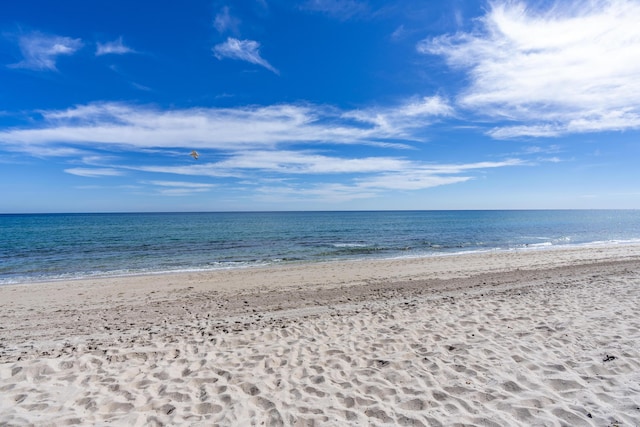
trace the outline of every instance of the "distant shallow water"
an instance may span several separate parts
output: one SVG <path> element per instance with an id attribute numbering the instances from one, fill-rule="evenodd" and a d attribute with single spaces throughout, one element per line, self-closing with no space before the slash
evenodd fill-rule
<path id="1" fill-rule="evenodd" d="M 640 210 L 537 210 L 533 211 L 377 211 L 355 212 L 160 213 L 86 214 L 48 214 L 0 215 L 0 284 L 4 284 L 75 278 L 208 270 L 288 263 L 374 258 L 418 257 L 485 251 L 550 249 L 557 247 L 611 244 L 640 243 Z"/>

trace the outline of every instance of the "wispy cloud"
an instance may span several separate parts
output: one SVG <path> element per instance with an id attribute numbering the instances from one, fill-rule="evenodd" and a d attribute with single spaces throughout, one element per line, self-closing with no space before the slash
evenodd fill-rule
<path id="1" fill-rule="evenodd" d="M 358 16 L 362 16 L 368 13 L 370 9 L 368 3 L 364 1 L 348 0 L 308 0 L 301 5 L 301 9 L 311 11 L 324 13 L 335 19 L 343 20 L 344 21 Z"/>
<path id="2" fill-rule="evenodd" d="M 385 191 L 396 190 L 411 191 L 464 182 L 473 179 L 475 171 L 526 165 L 524 160 L 511 158 L 502 161 L 455 164 L 435 164 L 403 158 L 387 157 L 371 157 L 349 158 L 327 155 L 311 152 L 298 152 L 282 150 L 236 152 L 223 161 L 187 166 L 143 166 L 130 168 L 147 172 L 209 177 L 232 176 L 254 182 L 258 186 L 264 186 L 265 181 L 264 177 L 288 177 L 289 185 L 279 185 L 283 190 L 297 188 L 291 192 L 302 191 L 294 182 L 298 176 L 340 176 L 341 184 L 305 184 L 305 196 L 313 195 L 316 190 L 325 195 L 331 194 L 340 195 L 340 199 L 349 194 L 359 199 L 365 193 L 370 197 Z"/>
<path id="3" fill-rule="evenodd" d="M 387 170 L 383 165 L 373 172 L 375 168 L 365 168 L 370 173 L 362 173 L 351 179 L 341 178 L 340 182 L 300 183 L 290 181 L 276 185 L 270 184 L 263 181 L 258 181 L 257 193 L 262 195 L 265 200 L 286 202 L 305 201 L 340 202 L 364 199 L 377 197 L 388 192 L 423 190 L 440 186 L 462 183 L 475 179 L 475 174 L 488 169 L 524 165 L 520 159 L 510 159 L 502 162 L 484 162 L 465 164 L 456 164 L 430 165 L 419 162 L 406 161 L 403 170 L 394 166 Z"/>
<path id="4" fill-rule="evenodd" d="M 109 42 L 102 43 L 98 42 L 95 54 L 97 56 L 99 56 L 111 54 L 115 54 L 119 55 L 131 53 L 136 53 L 135 50 L 125 45 L 121 36 L 117 40 Z"/>
<path id="5" fill-rule="evenodd" d="M 252 150 L 234 154 L 212 166 L 219 170 L 259 170 L 265 172 L 274 172 L 290 174 L 332 174 L 355 173 L 367 173 L 383 171 L 400 171 L 412 166 L 412 162 L 400 158 L 384 157 L 345 158 L 304 151 L 278 150 Z"/>
<path id="6" fill-rule="evenodd" d="M 225 42 L 214 46 L 213 50 L 215 57 L 221 60 L 226 58 L 240 60 L 259 65 L 277 74 L 280 72 L 260 55 L 260 43 L 252 40 L 237 40 L 239 39 L 229 37 Z"/>
<path id="7" fill-rule="evenodd" d="M 394 107 L 376 108 L 370 108 L 362 110 L 356 110 L 345 112 L 342 117 L 356 119 L 357 121 L 374 125 L 381 133 L 386 132 L 390 135 L 395 135 L 402 138 L 413 139 L 412 130 L 425 127 L 432 123 L 440 118 L 454 116 L 455 112 L 453 108 L 447 100 L 439 96 L 427 97 L 410 99 Z"/>
<path id="8" fill-rule="evenodd" d="M 214 20 L 214 26 L 219 33 L 224 33 L 229 31 L 237 35 L 240 20 L 232 16 L 229 11 L 229 7 L 225 5 L 216 16 Z"/>
<path id="9" fill-rule="evenodd" d="M 273 203 L 322 202 L 327 203 L 336 203 L 373 198 L 378 196 L 378 192 L 361 189 L 354 186 L 337 183 L 320 183 L 322 184 L 302 185 L 289 184 L 287 185 L 264 185 L 257 188 L 254 199 L 258 201 Z"/>
<path id="10" fill-rule="evenodd" d="M 43 159 L 48 158 L 63 157 L 81 157 L 88 152 L 79 148 L 69 146 L 62 144 L 53 146 L 49 146 L 40 144 L 22 143 L 12 143 L 6 140 L 5 144 L 0 143 L 1 148 L 8 152 L 21 153 L 34 158 L 39 158 Z"/>
<path id="11" fill-rule="evenodd" d="M 140 183 L 154 186 L 156 192 L 163 195 L 174 196 L 184 196 L 196 193 L 208 192 L 209 191 L 216 186 L 215 184 L 199 183 L 180 181 L 164 181 L 155 180 L 151 181 L 143 181 Z"/>
<path id="12" fill-rule="evenodd" d="M 66 173 L 87 177 L 105 177 L 122 175 L 153 174 L 207 178 L 217 178 L 251 187 L 253 194 L 269 189 L 282 198 L 303 194 L 309 199 L 342 201 L 376 196 L 389 191 L 413 191 L 472 180 L 482 170 L 523 165 L 524 161 L 518 159 L 458 164 L 436 164 L 413 159 L 405 154 L 417 141 L 421 141 L 428 127 L 441 118 L 455 114 L 446 99 L 437 96 L 408 99 L 396 105 L 344 111 L 330 106 L 284 104 L 271 106 L 222 109 L 202 108 L 163 110 L 145 106 L 110 103 L 82 105 L 70 109 L 39 112 L 42 121 L 33 127 L 0 131 L 0 145 L 32 154 L 40 147 L 48 149 L 71 149 L 69 162 L 78 166 L 65 169 Z M 182 195 L 210 190 L 213 184 L 168 180 L 144 181 L 155 188 L 153 192 L 170 195 Z M 363 155 L 354 147 L 349 156 L 334 149 L 336 144 L 359 146 L 374 145 L 397 155 Z M 188 156 L 193 147 L 202 153 L 197 163 Z M 146 158 L 127 156 L 128 151 L 150 153 Z"/>
<path id="13" fill-rule="evenodd" d="M 124 172 L 120 170 L 112 168 L 86 168 L 79 167 L 75 168 L 64 169 L 64 172 L 74 175 L 86 177 L 91 177 L 120 176 L 124 174 Z"/>
<path id="14" fill-rule="evenodd" d="M 523 135 L 545 137 L 571 133 L 632 129 L 640 127 L 640 26 L 640 2 L 625 0 L 595 0 L 588 2 L 557 2 L 550 8 L 541 11 L 523 2 L 494 1 L 475 32 L 441 36 L 424 40 L 417 47 L 419 52 L 443 56 L 450 66 L 468 71 L 471 84 L 460 93 L 457 102 L 467 109 L 496 118 L 512 121 L 516 124 L 493 129 L 490 133 L 495 138 L 509 138 Z"/>
<path id="15" fill-rule="evenodd" d="M 59 56 L 67 56 L 72 55 L 84 45 L 81 40 L 63 36 L 49 35 L 38 32 L 18 36 L 18 42 L 23 58 L 20 62 L 8 65 L 11 68 L 22 68 L 40 71 L 45 70 L 56 71 L 56 61 Z"/>
<path id="16" fill-rule="evenodd" d="M 0 144 L 8 145 L 17 151 L 23 147 L 65 145 L 69 146 L 101 144 L 145 148 L 189 147 L 223 149 L 231 146 L 248 148 L 273 147 L 278 144 L 305 143 L 358 144 L 385 146 L 399 148 L 403 144 L 396 144 L 399 138 L 415 140 L 421 139 L 416 131 L 423 130 L 442 117 L 454 113 L 446 100 L 439 97 L 427 97 L 419 99 L 411 99 L 395 106 L 343 111 L 328 106 L 285 104 L 261 107 L 215 108 L 201 108 L 160 110 L 149 107 L 116 103 L 98 103 L 78 106 L 65 110 L 41 111 L 43 121 L 32 127 L 11 129 L 0 131 Z"/>

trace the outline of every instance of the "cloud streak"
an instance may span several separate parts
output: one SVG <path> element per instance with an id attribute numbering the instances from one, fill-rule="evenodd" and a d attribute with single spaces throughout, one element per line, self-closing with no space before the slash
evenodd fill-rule
<path id="1" fill-rule="evenodd" d="M 248 151 L 233 153 L 224 161 L 187 166 L 143 166 L 129 168 L 140 171 L 203 177 L 235 177 L 253 183 L 248 185 L 257 187 L 256 191 L 274 194 L 296 198 L 303 194 L 305 198 L 317 197 L 323 200 L 331 199 L 335 201 L 373 197 L 388 191 L 413 191 L 465 182 L 473 179 L 477 171 L 526 165 L 525 161 L 518 159 L 507 159 L 503 161 L 454 164 L 433 164 L 396 157 L 372 157 L 350 158 L 325 155 L 313 152 L 298 152 L 283 150 L 272 150 L 268 151 Z M 323 182 L 318 184 L 308 183 L 306 176 L 315 176 L 324 177 Z M 281 179 L 286 177 L 286 183 L 277 185 L 267 185 L 269 180 Z M 331 183 L 334 177 L 338 178 L 341 183 Z M 299 184 L 300 180 L 306 184 Z"/>
<path id="2" fill-rule="evenodd" d="M 285 104 L 261 107 L 215 108 L 198 108 L 165 110 L 119 103 L 99 103 L 76 106 L 65 110 L 41 111 L 42 122 L 37 126 L 0 131 L 0 142 L 18 149 L 22 147 L 61 145 L 87 145 L 126 146 L 141 149 L 192 146 L 202 148 L 226 149 L 231 146 L 248 148 L 273 147 L 279 144 L 308 143 L 353 144 L 392 146 L 400 138 L 420 140 L 415 130 L 423 130 L 440 119 L 452 115 L 453 111 L 445 99 L 436 96 L 410 100 L 392 107 L 342 111 L 328 106 Z"/>
<path id="3" fill-rule="evenodd" d="M 117 40 L 109 42 L 102 43 L 98 42 L 97 45 L 95 55 L 100 56 L 112 54 L 116 54 L 119 55 L 131 53 L 136 53 L 136 51 L 129 47 L 124 44 L 122 36 L 117 39 Z"/>
<path id="4" fill-rule="evenodd" d="M 49 35 L 38 32 L 31 33 L 19 36 L 18 42 L 23 58 L 20 62 L 8 65 L 11 68 L 20 68 L 41 71 L 56 71 L 56 61 L 59 56 L 70 56 L 84 46 L 81 40 L 63 36 Z"/>
<path id="5" fill-rule="evenodd" d="M 199 183 L 180 181 L 166 181 L 155 180 L 151 181 L 145 181 L 140 183 L 142 184 L 151 185 L 158 194 L 169 196 L 187 196 L 196 193 L 200 193 L 207 192 L 214 188 L 216 184 Z"/>
<path id="6" fill-rule="evenodd" d="M 410 98 L 393 106 L 346 110 L 328 106 L 285 104 L 261 107 L 225 108 L 199 108 L 164 110 L 151 107 L 114 103 L 80 105 L 69 109 L 38 112 L 41 121 L 34 126 L 0 131 L 0 146 L 30 154 L 41 152 L 62 153 L 68 149 L 70 162 L 84 166 L 64 169 L 66 173 L 88 178 L 106 178 L 124 175 L 184 176 L 210 178 L 251 188 L 252 195 L 271 188 L 273 195 L 295 198 L 303 193 L 307 199 L 342 201 L 373 197 L 391 191 L 413 191 L 469 181 L 481 170 L 524 165 L 523 161 L 514 158 L 502 161 L 438 165 L 412 159 L 404 155 L 359 155 L 356 146 L 374 146 L 383 150 L 405 153 L 423 140 L 425 132 L 434 122 L 456 114 L 446 99 L 436 96 Z M 169 195 L 184 195 L 212 190 L 213 184 L 157 179 L 141 181 L 154 192 Z M 336 154 L 336 145 L 352 145 L 351 155 Z M 200 160 L 194 163 L 187 154 L 195 147 L 201 154 Z M 148 152 L 148 157 L 135 156 L 135 161 L 128 160 L 130 152 Z"/>
<path id="7" fill-rule="evenodd" d="M 471 84 L 461 92 L 456 101 L 460 106 L 495 119 L 513 121 L 514 125 L 496 127 L 489 133 L 498 139 L 525 136 L 547 137 L 573 133 L 636 129 L 640 127 L 640 26 L 640 3 L 626 0 L 595 0 L 588 2 L 557 2 L 550 9 L 539 11 L 523 2 L 494 1 L 476 31 L 425 39 L 416 47 L 420 53 L 443 56 L 450 66 L 468 73 Z"/>
<path id="8" fill-rule="evenodd" d="M 369 13 L 369 8 L 368 3 L 362 1 L 350 0 L 308 0 L 301 5 L 301 9 L 310 11 L 323 13 L 335 19 L 345 21 L 359 16 L 363 16 Z"/>
<path id="9" fill-rule="evenodd" d="M 277 75 L 279 75 L 279 71 L 274 67 L 260 55 L 260 43 L 252 40 L 240 40 L 235 38 L 229 37 L 225 42 L 214 46 L 213 51 L 217 59 L 221 60 L 226 58 L 244 61 L 261 66 L 271 71 Z"/>
<path id="10" fill-rule="evenodd" d="M 232 16 L 229 11 L 229 7 L 225 5 L 221 10 L 216 16 L 214 20 L 214 26 L 219 33 L 223 33 L 229 31 L 233 33 L 238 33 L 238 28 L 240 21 L 236 18 Z"/>
<path id="11" fill-rule="evenodd" d="M 121 170 L 113 168 L 83 168 L 79 167 L 77 168 L 73 168 L 65 169 L 64 172 L 74 175 L 85 177 L 94 177 L 119 176 L 124 175 L 124 172 Z"/>
<path id="12" fill-rule="evenodd" d="M 276 186 L 260 184 L 256 191 L 269 201 L 291 202 L 296 201 L 318 201 L 336 203 L 377 197 L 385 193 L 406 192 L 423 190 L 440 186 L 457 184 L 473 180 L 475 172 L 490 169 L 525 165 L 520 159 L 509 159 L 502 162 L 483 162 L 464 164 L 453 164 L 431 165 L 405 160 L 401 168 L 402 160 L 394 159 L 398 163 L 388 168 L 383 165 L 377 168 L 359 167 L 354 169 L 369 172 L 360 174 L 351 179 L 342 179 L 338 182 L 307 183 L 303 185 L 292 182 Z M 378 159 L 371 159 L 373 164 L 378 163 Z M 327 159 L 327 161 L 334 161 L 337 159 Z"/>

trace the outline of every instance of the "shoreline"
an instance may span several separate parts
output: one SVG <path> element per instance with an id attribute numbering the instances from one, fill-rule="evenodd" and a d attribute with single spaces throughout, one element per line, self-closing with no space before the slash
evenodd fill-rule
<path id="1" fill-rule="evenodd" d="M 634 313 L 640 296 L 640 245 L 472 254 L 444 257 L 338 262 L 192 273 L 81 280 L 1 286 L 0 356 L 0 424 L 155 424 L 192 425 L 264 423 L 273 425 L 352 424 L 449 425 L 459 423 L 482 425 L 518 425 L 567 423 L 573 425 L 638 425 L 640 416 L 640 317 Z"/>
<path id="2" fill-rule="evenodd" d="M 13 281 L 0 282 L 0 288 L 5 286 L 42 284 L 66 282 L 76 282 L 107 279 L 121 279 L 125 280 L 148 276 L 154 277 L 168 275 L 182 275 L 214 273 L 223 271 L 236 270 L 284 268 L 291 266 L 304 266 L 320 264 L 371 262 L 405 260 L 424 260 L 434 258 L 462 257 L 470 255 L 522 253 L 535 252 L 545 252 L 599 249 L 628 248 L 640 247 L 640 241 L 634 239 L 633 240 L 606 242 L 593 242 L 581 244 L 553 245 L 538 245 L 534 244 L 523 247 L 509 248 L 474 249 L 457 252 L 438 252 L 410 255 L 397 255 L 385 257 L 361 257 L 338 259 L 317 259 L 289 261 L 269 262 L 221 267 L 174 270 L 140 271 L 124 272 L 110 271 L 93 273 L 88 275 L 79 275 L 71 274 L 62 277 L 20 278 Z"/>
<path id="3" fill-rule="evenodd" d="M 616 261 L 624 259 L 640 258 L 640 243 L 588 245 L 477 251 L 437 254 L 425 256 L 406 256 L 383 258 L 361 258 L 342 260 L 305 261 L 239 267 L 177 271 L 165 271 L 110 275 L 103 275 L 37 280 L 0 284 L 0 295 L 3 290 L 28 286 L 50 286 L 58 289 L 75 284 L 82 286 L 90 285 L 107 286 L 133 285 L 155 283 L 160 287 L 175 281 L 188 281 L 195 280 L 199 283 L 221 284 L 219 279 L 234 281 L 245 273 L 251 276 L 261 273 L 281 279 L 278 274 L 295 271 L 309 270 L 315 273 L 324 270 L 339 270 L 342 274 L 347 269 L 363 266 L 356 276 L 362 276 L 368 274 L 380 280 L 393 280 L 397 277 L 386 277 L 386 273 L 395 269 L 405 271 L 402 275 L 408 277 L 424 274 L 428 274 L 432 277 L 442 277 L 443 270 L 447 270 L 451 277 L 496 270 L 505 271 L 516 268 L 530 269 L 569 265 L 579 262 Z M 470 262 L 468 266 L 456 266 L 449 269 L 451 260 L 462 262 Z M 277 280 L 269 280 L 270 286 L 281 287 Z M 236 289 L 243 287 L 235 285 L 230 288 L 222 283 L 224 289 Z M 491 261 L 487 264 L 483 262 L 484 257 Z M 246 287 L 250 288 L 252 284 L 246 283 Z M 440 262 L 447 267 L 439 267 Z M 348 280 L 353 278 L 347 273 Z M 286 282 L 282 287 L 287 287 Z"/>

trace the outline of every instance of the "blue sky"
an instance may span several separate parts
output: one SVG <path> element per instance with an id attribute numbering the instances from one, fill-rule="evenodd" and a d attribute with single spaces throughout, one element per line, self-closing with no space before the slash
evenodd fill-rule
<path id="1" fill-rule="evenodd" d="M 0 212 L 62 212 L 414 209 L 640 208 L 640 25 L 640 1 L 479 1 L 235 0 L 145 1 L 23 0 L 2 3 L 0 17 Z M 201 154 L 197 160 L 190 156 L 192 149 Z"/>

